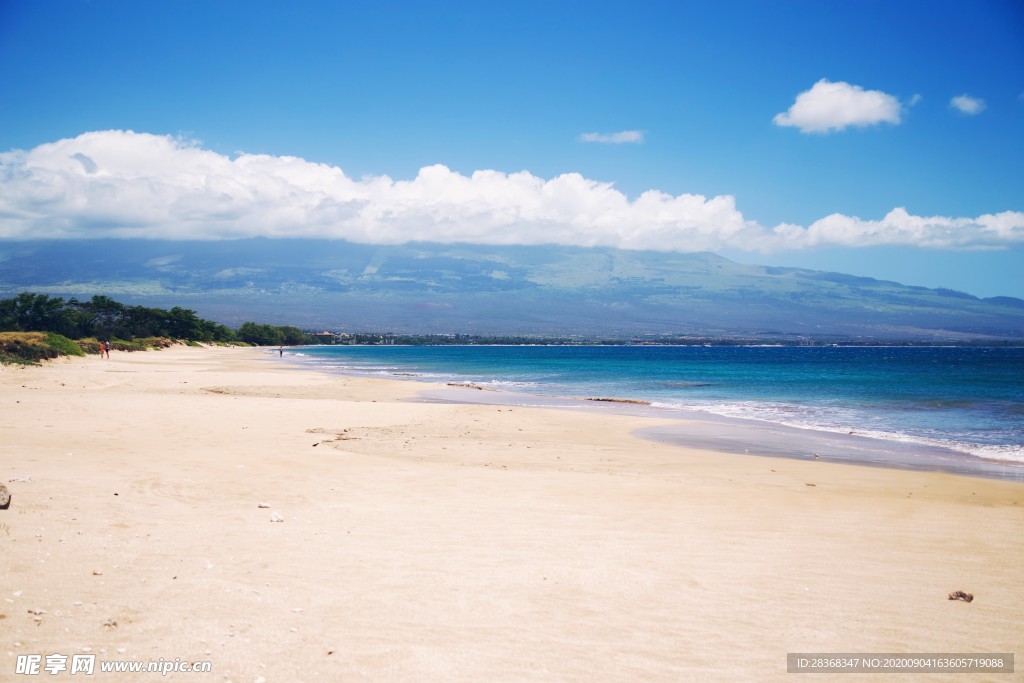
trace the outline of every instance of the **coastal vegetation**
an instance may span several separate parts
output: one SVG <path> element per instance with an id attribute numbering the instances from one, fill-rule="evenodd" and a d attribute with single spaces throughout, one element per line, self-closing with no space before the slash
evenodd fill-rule
<path id="1" fill-rule="evenodd" d="M 73 356 L 85 356 L 83 349 L 73 341 L 63 336 L 54 333 L 34 332 L 0 332 L 0 363 L 9 364 L 36 364 L 43 360 L 55 358 L 62 355 Z"/>
<path id="2" fill-rule="evenodd" d="M 114 351 L 134 351 L 165 347 L 177 343 L 196 343 L 262 345 L 276 345 L 314 343 L 315 339 L 295 327 L 264 325 L 246 322 L 236 331 L 218 323 L 200 318 L 194 311 L 178 307 L 168 310 L 123 304 L 105 296 L 97 295 L 86 301 L 56 297 L 28 292 L 23 292 L 12 298 L 0 300 L 0 363 L 31 363 L 57 357 L 100 353 L 101 343 L 107 342 Z"/>
<path id="3" fill-rule="evenodd" d="M 492 345 L 605 346 L 634 345 L 709 346 L 775 345 L 782 346 L 856 346 L 863 345 L 914 346 L 949 345 L 949 340 L 924 340 L 861 338 L 819 336 L 815 338 L 779 335 L 772 337 L 668 334 L 614 337 L 532 335 L 444 334 L 402 334 L 374 332 L 326 333 L 313 334 L 294 326 L 245 322 L 236 330 L 215 322 L 198 317 L 195 311 L 176 306 L 169 310 L 124 304 L 98 294 L 85 302 L 23 291 L 13 298 L 0 299 L 0 363 L 36 364 L 43 360 L 64 356 L 100 354 L 101 343 L 108 343 L 113 351 L 135 351 L 164 348 L 177 343 L 270 346 L 292 346 L 310 344 L 438 346 Z M 1020 340 L 956 340 L 955 345 L 1020 346 Z"/>

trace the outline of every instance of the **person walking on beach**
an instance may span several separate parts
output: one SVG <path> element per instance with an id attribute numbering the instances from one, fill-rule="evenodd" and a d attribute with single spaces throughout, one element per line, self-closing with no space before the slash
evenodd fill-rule
<path id="1" fill-rule="evenodd" d="M 282 346 L 280 347 L 279 348 L 279 357 L 283 357 L 283 346 Z"/>
<path id="2" fill-rule="evenodd" d="M 106 341 L 101 343 L 101 357 L 105 354 L 106 360 L 110 358 L 109 352 L 110 350 L 110 341 Z"/>

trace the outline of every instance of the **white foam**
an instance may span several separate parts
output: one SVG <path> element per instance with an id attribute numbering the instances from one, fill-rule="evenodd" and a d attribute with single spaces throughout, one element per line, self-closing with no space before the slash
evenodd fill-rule
<path id="1" fill-rule="evenodd" d="M 651 404 L 656 407 L 708 413 L 729 418 L 751 420 L 779 425 L 784 427 L 821 432 L 850 435 L 885 441 L 912 444 L 949 450 L 989 460 L 1018 463 L 1024 463 L 1024 445 L 1014 444 L 981 444 L 954 438 L 936 438 L 923 435 L 883 429 L 864 428 L 864 418 L 841 408 L 814 408 L 785 404 L 746 401 L 706 404 L 691 404 L 656 402 Z"/>

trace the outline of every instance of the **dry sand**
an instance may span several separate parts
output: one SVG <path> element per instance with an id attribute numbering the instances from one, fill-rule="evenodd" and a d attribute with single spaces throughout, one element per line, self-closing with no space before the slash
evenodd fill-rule
<path id="1" fill-rule="evenodd" d="M 254 349 L 178 349 L 56 362 L 41 368 L 0 367 L 0 479 L 14 496 L 10 510 L 0 510 L 0 680 L 79 680 L 83 675 L 15 675 L 17 654 L 93 653 L 101 660 L 211 661 L 213 673 L 176 673 L 170 679 L 201 681 L 589 681 L 776 680 L 803 676 L 786 673 L 787 652 L 1024 652 L 1024 485 L 975 478 L 707 452 L 642 441 L 631 434 L 656 419 L 498 406 L 400 402 L 421 387 L 416 383 L 336 377 L 298 369 Z M 1022 661 L 1013 675 L 929 675 L 927 680 L 1021 680 Z M 160 680 L 160 674 L 100 674 L 90 680 Z M 875 681 L 915 676 L 845 675 L 809 677 Z M 955 589 L 974 593 L 972 604 L 946 599 Z"/>

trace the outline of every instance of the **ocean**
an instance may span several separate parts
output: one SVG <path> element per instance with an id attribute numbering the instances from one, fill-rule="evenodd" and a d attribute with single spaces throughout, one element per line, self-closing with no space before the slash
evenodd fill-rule
<path id="1" fill-rule="evenodd" d="M 314 346 L 291 349 L 288 356 L 331 372 L 482 386 L 496 391 L 449 390 L 424 392 L 420 400 L 452 400 L 640 413 L 680 420 L 680 424 L 646 430 L 642 437 L 728 451 L 803 458 L 822 458 L 879 466 L 939 470 L 1024 481 L 1024 349 L 968 347 L 615 346 Z M 619 401 L 586 401 L 597 397 Z"/>

